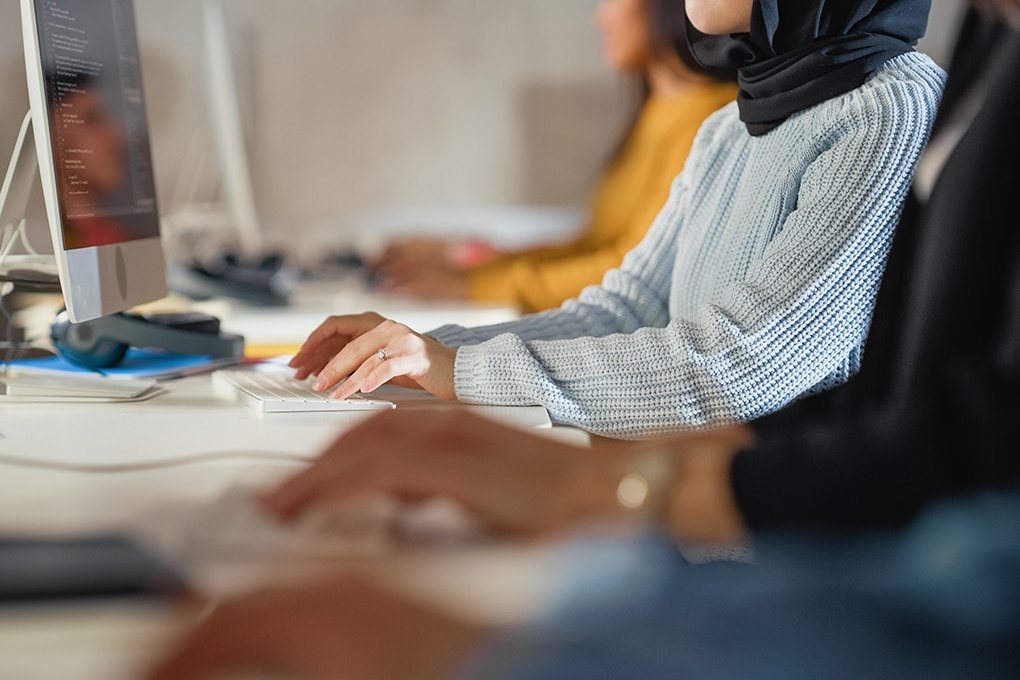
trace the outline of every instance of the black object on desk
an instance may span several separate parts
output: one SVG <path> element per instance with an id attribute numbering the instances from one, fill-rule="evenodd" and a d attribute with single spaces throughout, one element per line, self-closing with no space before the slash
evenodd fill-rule
<path id="1" fill-rule="evenodd" d="M 129 347 L 156 348 L 174 353 L 221 358 L 242 359 L 244 351 L 244 340 L 242 336 L 220 332 L 219 319 L 209 315 L 190 312 L 185 313 L 141 315 L 126 313 L 118 313 L 79 323 L 71 323 L 66 312 L 60 312 L 51 327 L 51 337 L 59 353 L 68 361 L 92 369 L 108 368 L 115 365 L 123 358 Z"/>
<path id="2" fill-rule="evenodd" d="M 300 279 L 300 272 L 285 266 L 282 256 L 268 255 L 255 258 L 246 257 L 232 253 L 222 253 L 216 256 L 184 266 L 170 264 L 168 280 L 171 289 L 195 299 L 205 299 L 217 297 L 227 297 L 258 306 L 285 306 Z"/>
<path id="3" fill-rule="evenodd" d="M 185 593 L 186 584 L 176 570 L 136 543 L 124 537 L 115 535 L 60 539 L 0 539 L 0 604 L 79 599 L 140 596 L 169 597 Z"/>

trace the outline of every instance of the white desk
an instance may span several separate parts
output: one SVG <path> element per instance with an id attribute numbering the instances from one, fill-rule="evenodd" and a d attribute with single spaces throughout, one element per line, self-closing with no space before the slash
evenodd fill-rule
<path id="1" fill-rule="evenodd" d="M 166 383 L 167 392 L 145 402 L 89 405 L 0 403 L 0 455 L 73 466 L 111 466 L 154 462 L 205 453 L 212 459 L 185 465 L 121 472 L 50 469 L 0 462 L 0 535 L 61 536 L 116 532 L 132 535 L 178 562 L 204 593 L 215 596 L 268 582 L 285 581 L 307 573 L 300 565 L 217 563 L 193 559 L 193 555 L 174 554 L 177 545 L 165 541 L 167 528 L 175 529 L 172 514 L 208 502 L 236 483 L 290 474 L 303 463 L 279 460 L 278 456 L 312 457 L 346 428 L 371 414 L 365 412 L 260 414 L 213 391 L 207 374 Z M 133 603 L 104 603 L 31 609 L 0 609 L 0 678 L 41 679 L 74 677 L 78 680 L 127 680 L 163 649 L 164 641 L 185 623 L 175 611 Z M 507 561 L 489 552 L 483 558 L 490 567 L 499 562 L 500 588 L 487 581 L 472 589 L 466 572 L 450 583 L 451 563 L 467 564 L 453 555 L 419 555 L 421 569 L 403 555 L 387 568 L 387 556 L 350 564 L 351 568 L 394 569 L 396 573 L 435 574 L 437 593 L 458 593 L 477 606 L 488 596 L 500 596 L 494 607 L 518 612 L 535 600 L 516 594 L 506 575 Z M 587 436 L 575 430 L 555 428 L 537 431 L 583 443 Z M 404 402 L 403 408 L 445 408 L 444 403 Z M 525 576 L 525 587 L 536 582 L 534 576 Z M 432 585 L 411 585 L 426 593 Z M 244 458 L 221 457 L 243 452 Z"/>
<path id="2" fill-rule="evenodd" d="M 217 460 L 205 463 L 135 472 L 77 472 L 0 464 L 0 535 L 55 536 L 106 533 L 126 533 L 152 541 L 152 530 L 164 530 L 159 517 L 170 510 L 210 501 L 238 479 L 257 471 L 284 473 L 298 464 L 258 461 L 259 454 L 287 452 L 297 455 L 312 455 L 362 414 L 288 414 L 288 418 L 262 417 L 248 408 L 213 395 L 208 375 L 167 383 L 168 391 L 146 402 L 88 405 L 0 403 L 0 454 L 79 465 L 140 463 L 198 453 L 249 452 L 254 458 Z M 0 677 L 38 679 L 73 677 L 86 679 L 131 678 L 161 647 L 161 641 L 178 627 L 174 616 L 160 608 L 138 604 L 104 604 L 52 606 L 42 609 L 0 608 Z"/>
<path id="3" fill-rule="evenodd" d="M 243 335 L 252 345 L 298 345 L 330 315 L 356 314 L 372 311 L 423 333 L 446 324 L 454 324 L 470 327 L 507 322 L 518 318 L 519 312 L 511 305 L 452 301 L 424 301 L 397 295 L 389 295 L 369 290 L 359 278 L 352 276 L 338 279 L 303 282 L 294 293 L 290 306 L 279 308 L 256 307 L 235 303 L 215 302 L 209 307 L 210 311 L 221 318 L 224 330 Z"/>
<path id="4" fill-rule="evenodd" d="M 343 430 L 367 415 L 363 413 L 303 413 L 259 415 L 244 406 L 213 394 L 208 375 L 164 383 L 169 391 L 146 402 L 90 405 L 0 403 L 0 454 L 74 464 L 111 465 L 170 459 L 184 455 L 245 453 L 256 460 L 224 460 L 153 472 L 100 475 L 20 468 L 0 464 L 0 531 L 66 531 L 113 528 L 162 499 L 198 500 L 218 491 L 240 470 L 251 469 L 260 454 L 273 458 L 283 455 L 313 456 Z M 250 344 L 300 344 L 328 315 L 373 310 L 423 330 L 448 322 L 476 325 L 514 319 L 517 313 L 509 307 L 456 303 L 430 303 L 369 292 L 355 276 L 346 279 L 303 283 L 295 293 L 293 305 L 283 308 L 259 308 L 224 302 L 210 303 L 210 310 L 221 315 L 224 330 L 242 333 Z M 191 480 L 188 484 L 176 484 L 177 478 Z"/>
<path id="5" fill-rule="evenodd" d="M 208 502 L 236 483 L 290 474 L 347 428 L 371 414 L 366 412 L 261 414 L 213 392 L 208 375 L 167 382 L 165 393 L 143 402 L 87 405 L 0 403 L 0 456 L 93 469 L 88 471 L 16 465 L 0 461 L 0 535 L 58 536 L 124 532 L 168 552 L 170 559 L 184 559 L 164 540 L 168 514 Z M 79 680 L 131 678 L 180 624 L 176 616 L 158 607 L 117 603 L 21 610 L 0 609 L 0 678 L 39 679 L 74 677 Z M 373 310 L 423 332 L 445 323 L 480 325 L 512 320 L 517 312 L 502 306 L 431 304 L 368 292 L 355 283 L 320 282 L 301 286 L 292 307 L 279 309 L 215 303 L 210 311 L 222 317 L 224 330 L 244 334 L 250 344 L 298 344 L 329 315 Z M 216 595 L 267 580 L 291 578 L 301 571 L 261 564 L 247 571 L 241 565 L 191 564 L 182 565 L 208 594 Z M 485 584 L 472 596 L 463 573 L 450 585 L 451 563 L 469 564 L 459 557 L 419 555 L 434 568 L 410 567 L 419 574 L 440 574 L 438 591 L 465 593 L 476 604 L 495 592 Z M 528 598 L 515 595 L 506 578 L 506 559 L 490 552 L 478 558 L 501 563 L 502 611 L 527 606 Z M 110 466 L 146 464 L 197 455 L 209 457 L 205 462 L 115 472 Z M 555 428 L 538 431 L 584 444 L 588 437 L 578 430 Z M 409 398 L 399 408 L 446 407 Z M 412 564 L 401 555 L 402 570 Z M 385 569 L 385 560 L 371 568 Z"/>
<path id="6" fill-rule="evenodd" d="M 85 467 L 86 471 L 67 471 L 0 462 L 0 533 L 98 530 L 118 528 L 137 519 L 138 513 L 164 500 L 196 501 L 214 494 L 244 471 L 257 467 L 293 466 L 317 454 L 342 431 L 371 415 L 371 411 L 261 414 L 228 397 L 214 394 L 208 374 L 163 383 L 167 392 L 141 402 L 94 404 L 29 404 L 0 401 L 0 456 L 14 457 L 38 463 Z M 383 387 L 380 394 L 397 402 L 399 408 L 447 408 L 448 404 L 417 392 Z M 510 409 L 466 406 L 511 424 L 533 420 L 535 407 Z M 177 460 L 183 457 L 206 457 L 210 460 L 134 472 L 116 472 L 111 466 L 148 464 Z M 556 428 L 550 435 L 568 437 L 583 443 L 587 436 L 576 430 Z M 517 421 L 516 413 L 528 416 Z"/>

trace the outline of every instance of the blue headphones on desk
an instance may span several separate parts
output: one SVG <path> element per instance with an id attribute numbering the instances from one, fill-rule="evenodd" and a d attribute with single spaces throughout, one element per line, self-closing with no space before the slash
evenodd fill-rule
<path id="1" fill-rule="evenodd" d="M 79 323 L 71 323 L 66 310 L 58 314 L 51 327 L 51 339 L 59 354 L 69 361 L 90 369 L 112 368 L 123 359 L 129 347 L 156 348 L 176 353 L 219 358 L 243 358 L 244 337 L 220 332 L 220 319 L 209 315 L 189 312 L 182 313 L 142 315 L 127 313 L 118 313 Z"/>

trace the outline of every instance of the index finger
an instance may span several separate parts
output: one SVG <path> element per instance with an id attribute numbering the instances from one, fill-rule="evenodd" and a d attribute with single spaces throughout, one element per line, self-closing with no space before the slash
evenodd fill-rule
<path id="1" fill-rule="evenodd" d="M 386 319 L 377 314 L 369 313 L 358 315 L 336 315 L 330 316 L 315 329 L 311 332 L 291 361 L 292 365 L 299 363 L 313 353 L 317 347 L 331 338 L 339 336 L 351 338 L 356 337 L 375 327 Z"/>

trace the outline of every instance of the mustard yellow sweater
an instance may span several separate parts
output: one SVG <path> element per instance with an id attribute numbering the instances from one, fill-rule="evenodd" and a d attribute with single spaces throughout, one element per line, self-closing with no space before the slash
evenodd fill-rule
<path id="1" fill-rule="evenodd" d="M 528 313 L 558 307 L 565 300 L 576 296 L 587 286 L 600 283 L 605 272 L 620 265 L 625 254 L 640 242 L 667 199 L 672 182 L 682 169 L 697 130 L 707 116 L 735 98 L 736 86 L 730 84 L 706 83 L 673 97 L 652 97 L 643 107 L 636 125 L 617 158 L 606 169 L 595 188 L 588 207 L 589 220 L 586 231 L 572 242 L 560 246 L 540 248 L 505 255 L 470 271 L 469 289 L 470 299 L 482 301 L 511 301 Z"/>

